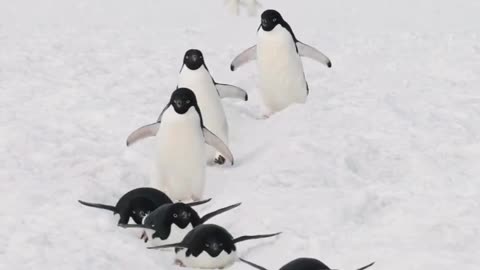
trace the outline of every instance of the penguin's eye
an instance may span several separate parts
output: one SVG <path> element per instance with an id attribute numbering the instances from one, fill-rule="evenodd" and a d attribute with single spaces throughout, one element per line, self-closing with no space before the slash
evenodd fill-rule
<path id="1" fill-rule="evenodd" d="M 208 248 L 210 245 L 207 243 L 204 245 Z"/>
<path id="2" fill-rule="evenodd" d="M 192 216 L 191 215 L 191 213 L 188 213 L 188 217 Z"/>
<path id="3" fill-rule="evenodd" d="M 189 56 L 184 57 L 188 60 L 189 58 Z"/>
<path id="4" fill-rule="evenodd" d="M 275 18 L 274 17 L 273 22 L 276 22 L 277 20 L 277 18 Z"/>
<path id="5" fill-rule="evenodd" d="M 141 216 L 145 216 L 145 212 L 144 211 L 140 211 L 139 214 Z"/>
<path id="6" fill-rule="evenodd" d="M 179 216 L 175 213 L 174 215 L 173 213 L 173 217 L 176 218 Z"/>
<path id="7" fill-rule="evenodd" d="M 186 104 L 190 104 L 191 102 L 192 101 L 188 100 L 187 99 Z"/>
<path id="8" fill-rule="evenodd" d="M 132 211 L 133 214 L 136 214 L 136 211 Z"/>
<path id="9" fill-rule="evenodd" d="M 223 243 L 219 243 L 219 247 L 223 247 Z"/>
<path id="10" fill-rule="evenodd" d="M 154 228 L 155 226 L 155 224 L 152 224 L 151 227 Z"/>

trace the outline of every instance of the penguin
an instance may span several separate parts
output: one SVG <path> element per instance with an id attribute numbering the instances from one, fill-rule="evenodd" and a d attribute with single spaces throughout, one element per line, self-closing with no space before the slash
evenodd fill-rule
<path id="1" fill-rule="evenodd" d="M 174 203 L 166 194 L 159 190 L 147 187 L 143 187 L 134 189 L 121 196 L 115 206 L 102 204 L 85 202 L 81 200 L 77 200 L 81 204 L 87 206 L 111 211 L 115 214 L 119 214 L 120 218 L 118 222 L 119 225 L 128 223 L 131 217 L 136 224 L 141 224 L 144 217 L 162 205 Z M 208 202 L 212 199 L 207 199 L 207 200 L 190 203 L 187 206 L 194 206 L 203 204 Z"/>
<path id="2" fill-rule="evenodd" d="M 202 113 L 204 124 L 226 144 L 228 145 L 228 125 L 224 109 L 221 102 L 221 98 L 236 98 L 248 100 L 248 94 L 242 89 L 235 86 L 215 82 L 206 65 L 204 57 L 201 51 L 197 49 L 190 49 L 185 53 L 182 66 L 180 70 L 178 81 L 178 87 L 185 87 L 193 90 L 196 96 L 200 110 Z M 211 148 L 207 150 L 207 160 L 209 163 L 213 161 L 218 164 L 224 164 L 226 158 Z"/>
<path id="3" fill-rule="evenodd" d="M 181 242 L 153 247 L 149 247 L 149 249 L 154 249 L 175 248 L 176 258 L 175 263 L 181 266 L 193 268 L 213 269 L 226 267 L 234 263 L 237 259 L 236 244 L 240 242 L 248 240 L 272 237 L 281 234 L 279 233 L 247 236 L 243 236 L 235 238 L 225 229 L 219 225 L 211 224 L 203 224 L 196 227 L 189 232 Z"/>
<path id="4" fill-rule="evenodd" d="M 202 198 L 205 182 L 205 155 L 206 150 L 205 142 L 213 147 L 233 165 L 234 161 L 232 154 L 224 142 L 208 129 L 204 124 L 201 112 L 194 92 L 187 88 L 178 88 L 172 93 L 170 101 L 165 108 L 161 117 L 157 122 L 141 127 L 133 132 L 127 139 L 127 146 L 131 145 L 137 141 L 147 137 L 156 136 L 156 153 L 155 168 L 157 173 L 152 179 L 152 186 L 163 191 L 176 201 L 197 201 Z"/>
<path id="5" fill-rule="evenodd" d="M 239 203 L 222 208 L 207 214 L 202 217 L 190 206 L 188 204 L 180 203 L 174 203 L 170 204 L 165 204 L 159 207 L 144 218 L 142 224 L 136 225 L 120 224 L 119 226 L 126 228 L 140 228 L 149 229 L 150 235 L 143 240 L 148 243 L 148 239 L 152 239 L 152 245 L 157 245 L 177 242 L 181 241 L 190 230 L 204 223 L 210 219 L 218 215 L 240 206 L 241 203 Z"/>
<path id="6" fill-rule="evenodd" d="M 330 268 L 326 265 L 320 261 L 314 258 L 298 258 L 290 262 L 281 267 L 280 270 L 330 270 Z M 244 259 L 239 259 L 243 262 L 259 270 L 267 270 L 267 269 L 263 267 L 251 262 Z M 363 270 L 368 268 L 372 266 L 375 262 L 371 263 L 356 270 Z"/>
<path id="7" fill-rule="evenodd" d="M 316 49 L 306 44 L 299 41 L 294 34 L 290 25 L 286 22 L 278 11 L 269 9 L 263 12 L 261 16 L 261 23 L 257 31 L 257 45 L 250 47 L 235 57 L 231 64 L 231 71 L 235 70 L 244 64 L 251 61 L 256 60 L 259 72 L 259 87 L 260 93 L 267 111 L 266 116 L 282 110 L 294 103 L 305 103 L 309 89 L 304 73 L 303 65 L 301 59 L 302 56 L 316 60 L 330 68 L 332 65 L 328 57 Z"/>

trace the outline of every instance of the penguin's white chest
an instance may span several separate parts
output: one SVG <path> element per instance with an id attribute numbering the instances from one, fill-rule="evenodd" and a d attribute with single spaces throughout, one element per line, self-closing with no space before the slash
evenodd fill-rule
<path id="1" fill-rule="evenodd" d="M 163 115 L 159 130 L 156 137 L 157 142 L 156 157 L 156 164 L 160 173 L 154 180 L 153 186 L 165 191 L 173 200 L 189 200 L 193 198 L 199 199 L 203 191 L 205 174 L 205 144 L 199 115 L 193 106 L 184 114 L 177 114 L 171 106 Z"/>
<path id="2" fill-rule="evenodd" d="M 186 249 L 181 249 L 176 255 L 176 260 L 180 262 L 187 267 L 194 268 L 213 269 L 224 268 L 234 263 L 237 259 L 237 255 L 235 251 L 233 251 L 229 254 L 223 250 L 217 257 L 211 257 L 208 253 L 204 251 L 196 257 L 192 255 L 186 257 Z"/>
<path id="3" fill-rule="evenodd" d="M 258 31 L 257 52 L 257 62 L 259 73 L 260 93 L 268 110 L 272 112 L 280 111 L 293 103 L 304 103 L 307 95 L 307 85 L 305 79 L 303 67 L 300 56 L 298 55 L 294 41 L 289 32 L 280 25 L 277 25 L 272 31 L 266 32 L 261 29 Z"/>
<path id="4" fill-rule="evenodd" d="M 180 73 L 178 85 L 180 87 L 185 87 L 190 89 L 195 93 L 199 107 L 203 117 L 204 125 L 207 128 L 220 138 L 225 143 L 228 145 L 228 126 L 223 106 L 216 87 L 208 71 L 203 66 L 196 70 L 191 70 L 185 65 Z"/>

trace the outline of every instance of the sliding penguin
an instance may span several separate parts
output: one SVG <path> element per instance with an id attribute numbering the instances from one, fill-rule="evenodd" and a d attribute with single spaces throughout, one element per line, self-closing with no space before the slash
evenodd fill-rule
<path id="1" fill-rule="evenodd" d="M 197 201 L 202 198 L 205 182 L 205 170 L 206 166 L 205 161 L 206 150 L 205 143 L 209 144 L 215 148 L 232 164 L 234 163 L 232 154 L 224 142 L 220 139 L 206 127 L 204 125 L 201 112 L 199 108 L 195 94 L 189 88 L 179 88 L 172 93 L 170 101 L 162 113 L 161 118 L 155 123 L 139 128 L 130 135 L 127 140 L 127 146 L 146 137 L 155 136 L 157 141 L 155 167 L 157 173 L 152 179 L 152 186 L 163 191 L 174 200 L 182 201 L 186 201 L 190 200 Z"/>
<path id="2" fill-rule="evenodd" d="M 181 242 L 173 244 L 152 247 L 152 249 L 170 248 L 175 247 L 176 259 L 176 264 L 187 267 L 194 268 L 202 268 L 206 269 L 223 268 L 233 264 L 237 259 L 236 244 L 243 241 L 271 237 L 278 235 L 280 233 L 262 235 L 244 236 L 235 238 L 224 228 L 214 224 L 204 224 L 198 226 L 189 232 Z"/>
<path id="3" fill-rule="evenodd" d="M 330 268 L 320 261 L 316 259 L 312 258 L 298 258 L 288 263 L 280 268 L 280 270 L 330 270 Z M 248 261 L 244 259 L 239 259 L 243 262 L 251 266 L 260 270 L 267 270 L 267 269 L 263 267 Z M 374 262 L 371 263 L 356 270 L 363 270 L 368 268 L 374 264 Z"/>
<path id="4" fill-rule="evenodd" d="M 135 223 L 141 224 L 144 217 L 162 205 L 174 203 L 165 193 L 153 188 L 143 187 L 141 188 L 133 189 L 125 194 L 120 198 L 115 206 L 86 202 L 79 200 L 80 203 L 86 206 L 103 209 L 111 211 L 115 214 L 119 214 L 120 218 L 118 224 L 128 224 L 130 218 L 132 218 Z M 211 199 L 200 201 L 188 204 L 190 206 L 195 206 L 209 202 Z"/>
<path id="5" fill-rule="evenodd" d="M 190 49 L 185 53 L 182 66 L 180 72 L 178 82 L 178 87 L 185 87 L 191 89 L 195 93 L 198 103 L 199 108 L 202 113 L 204 124 L 226 144 L 228 145 L 228 125 L 224 110 L 220 98 L 230 97 L 247 100 L 248 96 L 245 91 L 232 85 L 216 83 L 210 74 L 201 51 L 196 49 Z M 224 164 L 226 158 L 213 149 L 207 149 L 207 161 L 213 161 L 218 164 Z"/>
<path id="6" fill-rule="evenodd" d="M 153 230 L 153 234 L 150 230 L 150 235 L 145 240 L 146 243 L 150 237 L 152 240 L 152 245 L 160 245 L 170 243 L 175 243 L 181 241 L 190 230 L 204 223 L 210 219 L 216 216 L 239 206 L 240 203 L 225 207 L 200 217 L 194 209 L 188 205 L 183 203 L 175 203 L 173 204 L 166 204 L 159 207 L 144 218 L 143 224 L 139 225 L 128 225 L 122 224 L 118 226 L 126 228 L 141 228 Z"/>
<path id="7" fill-rule="evenodd" d="M 302 62 L 300 57 L 303 56 L 316 60 L 330 68 L 332 63 L 325 55 L 316 49 L 306 44 L 301 42 L 297 39 L 288 23 L 283 19 L 280 13 L 274 10 L 265 10 L 261 16 L 261 23 L 257 32 L 257 45 L 249 48 L 236 57 L 231 64 L 232 72 L 242 65 L 256 59 L 259 72 L 259 89 L 267 111 L 267 115 L 277 112 L 285 108 L 294 103 L 305 103 L 309 90 L 308 85 L 306 81 Z"/>

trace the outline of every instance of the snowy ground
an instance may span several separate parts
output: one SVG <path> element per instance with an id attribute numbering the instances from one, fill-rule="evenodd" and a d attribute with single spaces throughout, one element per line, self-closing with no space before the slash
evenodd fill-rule
<path id="1" fill-rule="evenodd" d="M 233 56 L 254 43 L 258 18 L 229 16 L 221 0 L 130 1 L 122 0 L 14 1 L 0 0 L 0 225 L 0 269 L 175 269 L 172 252 L 146 250 L 136 233 L 115 227 L 117 219 L 107 212 L 81 207 L 76 199 L 112 203 L 127 190 L 148 184 L 151 139 L 126 149 L 125 138 L 134 128 L 155 120 L 175 85 L 184 51 L 192 46 L 203 50 L 209 67 L 217 81 L 237 84 L 248 90 L 252 99 L 247 103 L 229 100 L 224 102 L 231 129 L 231 147 L 238 161 L 234 168 L 209 167 L 206 197 L 214 198 L 212 203 L 199 208 L 201 213 L 235 202 L 243 202 L 241 208 L 211 220 L 224 226 L 235 235 L 283 231 L 278 239 L 239 244 L 240 255 L 274 270 L 293 258 L 307 256 L 319 258 L 331 267 L 349 270 L 375 260 L 374 269 L 403 270 L 479 269 L 480 261 L 480 92 L 480 3 L 476 0 L 450 1 L 379 1 L 262 0 L 263 8 L 276 7 L 290 23 L 298 38 L 320 49 L 333 60 L 333 68 L 329 69 L 308 60 L 304 61 L 311 90 L 307 104 L 290 108 L 266 120 L 257 120 L 260 103 L 256 94 L 256 69 L 253 63 L 232 74 L 228 68 Z M 230 269 L 250 269 L 239 262 Z"/>

